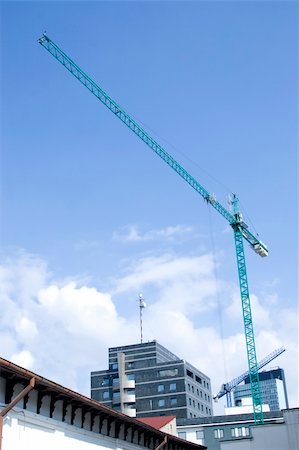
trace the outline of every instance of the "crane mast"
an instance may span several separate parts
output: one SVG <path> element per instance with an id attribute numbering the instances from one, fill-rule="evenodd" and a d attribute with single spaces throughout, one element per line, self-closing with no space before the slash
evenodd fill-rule
<path id="1" fill-rule="evenodd" d="M 251 248 L 258 254 L 263 257 L 268 255 L 268 251 L 266 245 L 257 238 L 254 234 L 249 231 L 248 227 L 243 221 L 238 205 L 238 199 L 234 193 L 232 202 L 233 208 L 233 214 L 227 210 L 192 176 L 156 141 L 119 105 L 98 85 L 65 53 L 44 33 L 37 41 L 114 114 L 120 120 L 146 144 L 167 164 L 197 192 L 202 196 L 204 200 L 208 203 L 225 218 L 233 229 L 236 253 L 243 317 L 245 337 L 253 407 L 254 419 L 256 424 L 262 424 L 263 420 L 262 403 L 259 380 L 252 317 L 244 249 L 244 239 L 248 242 Z"/>

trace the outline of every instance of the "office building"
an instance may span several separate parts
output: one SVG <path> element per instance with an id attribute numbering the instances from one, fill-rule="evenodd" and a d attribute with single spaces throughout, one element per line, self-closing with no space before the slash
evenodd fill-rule
<path id="1" fill-rule="evenodd" d="M 146 417 L 168 415 L 174 415 L 180 418 L 209 416 L 213 415 L 210 378 L 185 361 L 180 359 L 157 342 L 152 342 L 109 348 L 109 370 L 96 371 L 91 373 L 91 397 L 112 408 L 120 411 L 132 417 Z"/>
<path id="2" fill-rule="evenodd" d="M 279 368 L 270 370 L 259 372 L 261 395 L 262 395 L 262 404 L 269 404 L 270 411 L 274 411 L 283 409 L 288 408 L 288 402 L 287 391 L 284 373 L 283 369 Z M 243 384 L 236 387 L 234 391 L 234 400 L 235 406 L 239 406 L 242 402 L 242 398 L 251 397 L 250 380 L 248 375 Z"/>

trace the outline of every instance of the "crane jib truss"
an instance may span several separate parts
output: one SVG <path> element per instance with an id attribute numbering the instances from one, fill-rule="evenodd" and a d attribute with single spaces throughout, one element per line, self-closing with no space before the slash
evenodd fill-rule
<path id="1" fill-rule="evenodd" d="M 249 372 L 247 371 L 230 381 L 226 383 L 221 386 L 221 390 L 213 398 L 216 402 L 221 398 L 226 395 L 227 397 L 227 406 L 230 407 L 232 406 L 231 395 L 231 391 L 249 376 Z M 258 363 L 258 371 L 276 358 L 286 350 L 283 346 L 272 352 L 264 358 Z"/>
<path id="2" fill-rule="evenodd" d="M 239 210 L 237 197 L 234 194 L 232 202 L 234 210 L 232 214 L 228 211 L 193 177 L 159 144 L 121 107 L 105 92 L 73 61 L 44 33 L 37 41 L 47 50 L 76 78 L 94 95 L 117 117 L 143 141 L 197 192 L 215 209 L 227 220 L 233 229 L 234 235 L 241 296 L 247 355 L 253 405 L 254 420 L 256 424 L 262 424 L 263 420 L 262 403 L 259 380 L 250 301 L 245 258 L 244 250 L 243 239 L 247 241 L 252 249 L 261 256 L 267 256 L 268 252 L 266 245 L 262 242 L 252 233 L 248 230 L 248 226 L 243 221 L 242 216 Z"/>

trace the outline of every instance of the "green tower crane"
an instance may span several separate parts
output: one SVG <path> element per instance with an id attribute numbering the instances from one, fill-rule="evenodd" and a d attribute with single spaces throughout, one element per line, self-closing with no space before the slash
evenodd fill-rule
<path id="1" fill-rule="evenodd" d="M 233 209 L 232 213 L 225 208 L 192 176 L 157 142 L 121 107 L 98 85 L 68 56 L 44 33 L 37 41 L 38 42 L 113 113 L 119 119 L 146 144 L 166 163 L 179 175 L 215 209 L 227 220 L 233 230 L 237 262 L 243 317 L 247 355 L 253 406 L 254 420 L 256 424 L 263 424 L 262 400 L 261 396 L 257 361 L 252 317 L 248 283 L 244 247 L 244 239 L 248 242 L 251 248 L 258 254 L 263 257 L 268 256 L 268 250 L 265 244 L 258 239 L 249 229 L 243 219 L 239 209 L 237 196 L 233 193 L 232 200 L 232 205 Z"/>

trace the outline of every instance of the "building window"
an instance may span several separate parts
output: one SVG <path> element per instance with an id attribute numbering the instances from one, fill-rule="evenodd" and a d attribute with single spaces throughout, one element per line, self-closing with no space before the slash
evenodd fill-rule
<path id="1" fill-rule="evenodd" d="M 164 392 L 164 384 L 159 384 L 158 387 L 158 391 L 159 393 Z"/>
<path id="2" fill-rule="evenodd" d="M 102 381 L 102 386 L 106 386 L 109 385 L 109 378 L 104 378 Z"/>
<path id="3" fill-rule="evenodd" d="M 205 392 L 204 396 L 205 394 L 205 400 L 207 400 L 207 396 Z"/>
<path id="4" fill-rule="evenodd" d="M 207 389 L 209 389 L 209 383 L 207 381 L 206 386 L 207 384 Z"/>
<path id="5" fill-rule="evenodd" d="M 186 372 L 189 377 L 193 378 L 193 373 L 191 371 L 187 369 Z"/>
<path id="6" fill-rule="evenodd" d="M 171 383 L 169 389 L 171 391 L 176 391 L 177 388 L 176 383 Z"/>
<path id="7" fill-rule="evenodd" d="M 232 437 L 242 437 L 249 436 L 249 428 L 247 427 L 236 427 L 231 429 L 231 433 Z"/>
<path id="8" fill-rule="evenodd" d="M 191 398 L 189 398 L 189 404 L 191 407 Z"/>
<path id="9" fill-rule="evenodd" d="M 178 369 L 175 368 L 175 369 L 162 370 L 158 371 L 158 375 L 161 377 L 170 377 L 178 375 Z"/>
<path id="10" fill-rule="evenodd" d="M 113 370 L 119 369 L 118 368 L 118 363 L 112 363 L 110 368 Z"/>
<path id="11" fill-rule="evenodd" d="M 194 386 L 192 384 L 191 389 L 192 387 L 192 393 L 194 393 Z"/>
<path id="12" fill-rule="evenodd" d="M 186 432 L 178 432 L 178 437 L 182 439 L 186 439 Z"/>
<path id="13" fill-rule="evenodd" d="M 208 414 L 208 408 L 206 406 L 206 414 Z"/>
<path id="14" fill-rule="evenodd" d="M 119 382 L 119 378 L 113 378 L 113 385 L 120 383 Z"/>
<path id="15" fill-rule="evenodd" d="M 195 401 L 193 399 L 193 407 L 195 407 Z"/>
<path id="16" fill-rule="evenodd" d="M 201 390 L 200 393 L 201 399 L 203 397 L 202 392 Z"/>
<path id="17" fill-rule="evenodd" d="M 214 432 L 214 438 L 217 439 L 223 438 L 224 434 L 223 429 L 215 429 Z"/>
<path id="18" fill-rule="evenodd" d="M 208 394 L 208 398 L 207 396 L 208 399 L 208 402 L 210 402 L 210 398 Z"/>
<path id="19" fill-rule="evenodd" d="M 201 403 L 201 409 L 203 412 L 203 405 Z"/>
<path id="20" fill-rule="evenodd" d="M 135 375 L 133 374 L 128 374 L 127 377 L 128 380 L 135 380 Z"/>
<path id="21" fill-rule="evenodd" d="M 199 397 L 199 390 L 197 388 L 197 394 Z"/>
<path id="22" fill-rule="evenodd" d="M 104 391 L 103 394 L 103 400 L 109 399 L 110 397 L 109 391 Z"/>
<path id="23" fill-rule="evenodd" d="M 177 398 L 171 398 L 170 401 L 171 406 L 176 406 L 177 404 Z"/>
<path id="24" fill-rule="evenodd" d="M 201 384 L 202 383 L 202 379 L 196 375 L 195 378 L 197 382 Z"/>
<path id="25" fill-rule="evenodd" d="M 135 366 L 135 362 L 128 362 L 127 365 L 128 369 L 133 369 Z"/>
<path id="26" fill-rule="evenodd" d="M 196 431 L 196 439 L 198 440 L 200 439 L 204 439 L 204 431 L 202 430 L 198 431 Z"/>
<path id="27" fill-rule="evenodd" d="M 188 390 L 190 391 L 191 388 L 189 382 L 188 385 Z"/>
<path id="28" fill-rule="evenodd" d="M 159 399 L 158 402 L 158 406 L 160 407 L 164 407 L 165 405 L 165 400 L 163 399 Z"/>
<path id="29" fill-rule="evenodd" d="M 204 382 L 204 387 L 206 387 L 206 381 L 204 379 L 203 384 Z"/>

